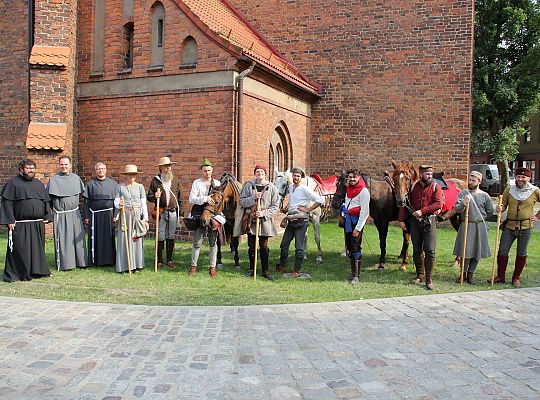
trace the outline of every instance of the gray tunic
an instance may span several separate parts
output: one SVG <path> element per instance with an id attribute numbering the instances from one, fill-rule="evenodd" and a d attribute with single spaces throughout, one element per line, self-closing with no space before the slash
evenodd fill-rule
<path id="1" fill-rule="evenodd" d="M 278 211 L 279 207 L 279 194 L 277 188 L 272 182 L 268 182 L 263 192 L 260 203 L 260 209 L 264 211 L 264 215 L 259 222 L 259 236 L 265 236 L 269 237 L 277 235 L 277 230 L 273 218 Z M 255 180 L 250 180 L 243 185 L 240 197 L 240 205 L 244 208 L 256 207 L 257 202 L 253 197 L 256 192 L 256 184 Z M 255 236 L 256 230 L 256 225 L 254 221 L 249 232 Z"/>
<path id="2" fill-rule="evenodd" d="M 79 195 L 84 191 L 84 185 L 79 176 L 73 173 L 66 174 L 58 173 L 51 177 L 47 186 L 47 190 L 50 196 L 54 217 L 54 227 L 55 253 L 57 268 L 59 270 L 70 270 L 77 266 L 82 267 L 88 266 L 86 246 L 83 225 L 79 208 Z"/>
<path id="3" fill-rule="evenodd" d="M 487 226 L 484 222 L 488 216 L 493 215 L 494 207 L 488 194 L 480 190 L 471 192 L 467 189 L 461 191 L 458 195 L 454 209 L 462 214 L 462 221 L 456 239 L 453 254 L 457 256 L 462 256 L 463 250 L 465 212 L 465 207 L 463 203 L 464 198 L 467 194 L 471 194 L 473 198 L 469 204 L 469 222 L 467 232 L 466 258 L 473 258 L 478 259 L 486 258 L 491 256 L 488 240 Z"/>
<path id="4" fill-rule="evenodd" d="M 123 229 L 124 225 L 123 213 L 120 208 L 120 197 L 124 197 L 127 234 L 127 245 L 129 249 L 130 259 L 130 267 L 132 271 L 138 269 L 144 268 L 144 254 L 143 237 L 133 241 L 134 222 L 135 218 L 142 219 L 148 221 L 148 216 L 146 202 L 146 195 L 143 185 L 136 183 L 133 186 L 119 185 L 115 201 L 115 206 L 118 210 L 119 219 L 117 225 L 117 239 L 116 272 L 123 272 L 128 271 L 128 267 L 125 234 Z"/>

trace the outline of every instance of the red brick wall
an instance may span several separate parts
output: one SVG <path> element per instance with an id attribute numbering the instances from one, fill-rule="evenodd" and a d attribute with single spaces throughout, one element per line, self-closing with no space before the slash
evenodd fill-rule
<path id="1" fill-rule="evenodd" d="M 242 182 L 248 179 L 253 179 L 253 167 L 258 164 L 268 165 L 269 142 L 275 129 L 279 126 L 286 127 L 293 145 L 292 154 L 292 165 L 299 165 L 306 169 L 307 161 L 306 149 L 310 146 L 307 146 L 310 119 L 307 117 L 273 105 L 256 97 L 245 94 L 244 99 L 245 110 L 244 113 L 244 130 L 243 134 L 244 140 L 244 152 L 243 173 Z"/>
<path id="2" fill-rule="evenodd" d="M 68 47 L 72 50 L 65 69 L 37 66 L 31 66 L 31 86 L 30 90 L 31 106 L 30 118 L 32 122 L 49 123 L 65 123 L 67 127 L 67 135 L 65 145 L 62 151 L 40 150 L 29 150 L 29 156 L 37 161 L 39 172 L 46 178 L 58 170 L 58 157 L 62 155 L 70 155 L 73 159 L 74 170 L 76 173 L 78 168 L 77 139 L 77 129 L 75 121 L 76 106 L 75 95 L 76 76 L 77 6 L 78 2 L 67 0 L 48 0 L 35 3 L 35 46 L 53 46 Z"/>
<path id="3" fill-rule="evenodd" d="M 233 171 L 232 161 L 233 93 L 231 89 L 220 91 L 196 92 L 86 100 L 79 102 L 79 128 L 81 133 L 79 144 L 80 160 L 83 167 L 81 175 L 86 182 L 92 176 L 94 164 L 99 161 L 106 163 L 110 174 L 117 180 L 122 179 L 119 174 L 123 169 L 125 164 L 136 164 L 143 173 L 138 180 L 147 187 L 151 179 L 158 171 L 157 162 L 159 158 L 170 154 L 176 163 L 173 171 L 177 174 L 182 185 L 186 212 L 190 209 L 187 200 L 193 179 L 200 177 L 200 164 L 205 156 L 214 163 L 215 176 L 219 178 L 220 173 Z"/>
<path id="4" fill-rule="evenodd" d="M 0 31 L 2 32 L 0 42 L 0 69 L 3 75 L 0 79 L 0 146 L 2 150 L 0 156 L 0 186 L 17 173 L 17 164 L 26 154 L 25 144 L 28 119 L 28 19 L 28 5 L 23 1 L 0 1 Z"/>
<path id="5" fill-rule="evenodd" d="M 233 69 L 235 60 L 229 53 L 218 47 L 190 21 L 173 1 L 162 0 L 165 9 L 164 62 L 164 71 L 146 71 L 151 62 L 151 16 L 150 9 L 156 0 L 135 1 L 134 18 L 134 44 L 133 69 L 131 74 L 125 75 L 117 75 L 123 65 L 122 45 L 123 47 L 122 28 L 130 20 L 124 20 L 122 14 L 122 0 L 106 0 L 105 39 L 105 71 L 102 79 L 113 79 L 189 73 Z M 82 1 L 79 10 L 79 80 L 83 82 L 90 81 L 90 76 L 94 35 L 94 13 L 92 1 Z M 197 41 L 199 62 L 196 69 L 192 68 L 180 68 L 182 61 L 182 45 L 185 38 L 190 35 Z"/>
<path id="6" fill-rule="evenodd" d="M 281 52 L 295 63 L 302 71 L 322 85 L 322 99 L 313 107 L 311 156 L 311 171 L 329 175 L 337 169 L 356 166 L 367 172 L 378 175 L 389 168 L 390 158 L 434 163 L 436 168 L 446 170 L 448 175 L 464 177 L 468 167 L 470 134 L 473 9 L 473 0 L 429 0 L 418 3 L 402 0 L 387 2 L 360 1 L 353 4 L 328 0 L 317 1 L 301 0 L 290 2 L 275 0 L 254 3 L 250 0 L 230 0 L 249 21 Z"/>

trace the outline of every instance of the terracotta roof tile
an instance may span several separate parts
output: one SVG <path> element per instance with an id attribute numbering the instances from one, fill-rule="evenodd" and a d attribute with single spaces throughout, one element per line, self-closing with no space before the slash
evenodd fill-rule
<path id="1" fill-rule="evenodd" d="M 274 71 L 289 80 L 314 93 L 318 93 L 320 86 L 300 72 L 296 67 L 267 42 L 255 28 L 251 26 L 227 0 L 176 0 L 182 8 L 182 3 L 205 25 L 215 34 L 224 40 L 241 49 L 242 54 Z"/>
<path id="2" fill-rule="evenodd" d="M 45 65 L 59 67 L 66 67 L 67 65 L 70 53 L 70 47 L 61 47 L 39 46 L 33 46 L 29 61 L 30 64 L 35 65 Z"/>
<path id="3" fill-rule="evenodd" d="M 28 127 L 27 139 L 26 144 L 27 149 L 35 149 L 58 150 L 64 149 L 67 135 L 67 128 L 66 124 L 50 124 L 31 122 Z"/>

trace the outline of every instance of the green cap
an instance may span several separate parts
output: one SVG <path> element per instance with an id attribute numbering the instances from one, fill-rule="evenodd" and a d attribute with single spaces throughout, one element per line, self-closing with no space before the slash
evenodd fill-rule
<path id="1" fill-rule="evenodd" d="M 213 167 L 213 164 L 207 159 L 209 158 L 204 158 L 204 159 L 201 165 L 201 169 L 202 167 L 206 167 L 208 166 Z"/>

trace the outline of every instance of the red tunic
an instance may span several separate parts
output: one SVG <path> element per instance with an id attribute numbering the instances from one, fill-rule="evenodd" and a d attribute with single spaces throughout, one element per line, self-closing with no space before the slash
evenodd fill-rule
<path id="1" fill-rule="evenodd" d="M 426 186 L 422 181 L 418 181 L 414 186 L 410 194 L 410 200 L 413 211 L 421 210 L 422 215 L 430 215 L 442 208 L 442 188 L 437 184 L 434 189 L 433 185 L 436 184 L 433 182 Z M 402 207 L 400 210 L 398 219 L 400 222 L 404 222 L 410 213 L 406 207 Z"/>

